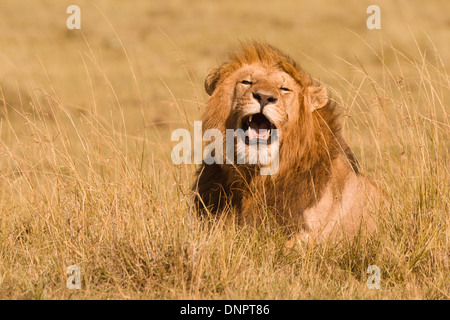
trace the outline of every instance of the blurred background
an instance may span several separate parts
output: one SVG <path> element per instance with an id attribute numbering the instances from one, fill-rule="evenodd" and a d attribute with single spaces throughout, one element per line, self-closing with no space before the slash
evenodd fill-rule
<path id="1" fill-rule="evenodd" d="M 37 1 L 31 0 L 19 1 L 5 0 L 0 3 L 0 82 L 7 104 L 27 108 L 31 99 L 41 99 L 45 92 L 53 91 L 72 111 L 83 112 L 92 111 L 94 106 L 106 117 L 114 117 L 120 114 L 110 114 L 111 107 L 118 104 L 124 108 L 125 121 L 129 134 L 135 133 L 146 125 L 173 126 L 185 125 L 184 116 L 190 120 L 199 119 L 206 96 L 203 89 L 203 81 L 209 69 L 224 61 L 229 51 L 235 49 L 241 41 L 252 39 L 267 41 L 291 55 L 312 75 L 338 91 L 345 81 L 352 82 L 358 72 L 352 64 L 364 68 L 376 81 L 382 78 L 381 55 L 385 65 L 394 70 L 398 62 L 392 52 L 385 49 L 392 47 L 419 55 L 419 50 L 426 53 L 426 59 L 436 59 L 436 51 L 446 63 L 450 58 L 450 1 L 375 1 L 381 10 L 381 30 L 370 30 L 366 27 L 367 7 L 375 2 L 354 0 L 345 2 L 319 1 L 179 1 Z M 68 30 L 66 9 L 73 3 L 81 8 L 81 30 Z M 187 111 L 180 114 L 180 107 Z"/>

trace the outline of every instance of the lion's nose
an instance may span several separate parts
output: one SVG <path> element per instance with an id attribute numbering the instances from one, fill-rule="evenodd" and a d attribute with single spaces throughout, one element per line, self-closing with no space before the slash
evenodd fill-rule
<path id="1" fill-rule="evenodd" d="M 272 103 L 276 103 L 278 99 L 272 95 L 263 94 L 259 92 L 252 92 L 253 96 L 259 103 L 261 107 L 262 108 L 263 108 L 268 104 Z"/>

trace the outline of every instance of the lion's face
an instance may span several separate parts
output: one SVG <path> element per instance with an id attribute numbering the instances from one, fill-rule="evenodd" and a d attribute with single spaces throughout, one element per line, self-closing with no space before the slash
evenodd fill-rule
<path id="1" fill-rule="evenodd" d="M 238 56 L 233 60 L 224 64 L 209 74 L 205 82 L 205 89 L 211 97 L 204 115 L 206 122 L 206 129 L 216 128 L 223 132 L 228 129 L 234 129 L 237 135 L 235 146 L 235 154 L 238 164 L 243 163 L 255 165 L 261 167 L 270 165 L 273 161 L 278 159 L 283 140 L 293 132 L 297 135 L 301 135 L 300 130 L 294 130 L 298 127 L 305 128 L 305 123 L 299 124 L 299 117 L 305 122 L 313 111 L 324 106 L 328 100 L 324 86 L 317 87 L 312 85 L 312 81 L 286 57 L 267 46 L 268 51 L 255 54 L 247 52 L 244 60 L 254 61 L 241 61 Z"/>
<path id="2" fill-rule="evenodd" d="M 278 154 L 284 128 L 289 125 L 288 121 L 293 121 L 294 115 L 299 112 L 298 85 L 290 75 L 280 70 L 267 68 L 256 65 L 242 67 L 233 77 L 235 80 L 234 97 L 231 108 L 231 117 L 233 124 L 233 129 L 241 129 L 244 134 L 241 139 L 237 140 L 236 146 L 238 157 L 245 159 L 251 164 L 266 165 L 272 162 Z"/>
<path id="3" fill-rule="evenodd" d="M 235 93 L 231 111 L 236 117 L 236 125 L 235 129 L 243 129 L 248 134 L 247 145 L 251 140 L 260 139 L 270 144 L 271 130 L 276 128 L 280 131 L 293 114 L 299 111 L 298 86 L 294 79 L 285 72 L 278 70 L 268 70 L 260 66 L 248 66 L 239 70 L 235 76 Z"/>

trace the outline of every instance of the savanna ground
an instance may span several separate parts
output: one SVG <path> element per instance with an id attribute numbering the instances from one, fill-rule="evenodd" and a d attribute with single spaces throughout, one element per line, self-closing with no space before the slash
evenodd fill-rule
<path id="1" fill-rule="evenodd" d="M 316 299 L 448 299 L 450 294 L 449 251 L 450 217 L 449 128 L 450 1 L 438 1 L 248 1 L 20 1 L 0 1 L 0 298 L 5 299 Z M 202 85 L 209 68 L 216 66 L 239 41 L 249 39 L 265 40 L 292 55 L 305 69 L 328 86 L 333 98 L 340 103 L 345 136 L 356 154 L 364 172 L 378 182 L 388 193 L 392 206 L 388 212 L 378 212 L 378 233 L 371 237 L 360 237 L 338 243 L 306 244 L 287 251 L 284 238 L 273 229 L 254 230 L 217 221 L 209 225 L 202 224 L 188 208 L 195 165 L 175 166 L 170 159 L 172 130 L 179 128 L 192 128 L 193 120 L 199 120 L 207 98 Z M 67 267 L 74 264 L 81 268 L 82 290 L 70 290 L 66 287 Z M 81 30 L 66 29 L 67 7 L 75 3 L 81 7 Z M 381 30 L 366 29 L 367 7 L 377 3 L 381 9 Z M 366 285 L 368 265 L 377 265 L 381 270 L 381 290 L 369 290 Z"/>

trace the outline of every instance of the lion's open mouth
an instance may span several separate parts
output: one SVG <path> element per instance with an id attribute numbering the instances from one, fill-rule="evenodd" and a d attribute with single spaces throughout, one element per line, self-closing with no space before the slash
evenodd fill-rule
<path id="1" fill-rule="evenodd" d="M 259 142 L 262 142 L 266 144 L 270 144 L 272 139 L 272 130 L 277 128 L 274 124 L 261 113 L 249 115 L 243 118 L 242 123 L 242 128 L 246 134 L 245 137 L 245 143 L 247 144 Z"/>

